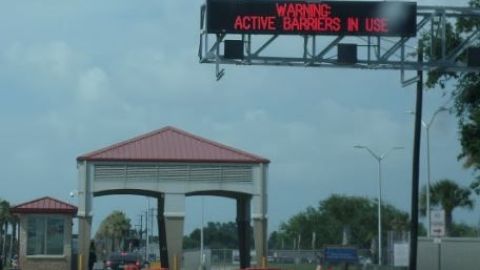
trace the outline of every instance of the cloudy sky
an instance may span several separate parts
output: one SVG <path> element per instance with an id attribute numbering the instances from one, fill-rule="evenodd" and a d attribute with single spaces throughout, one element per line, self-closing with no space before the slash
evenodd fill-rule
<path id="1" fill-rule="evenodd" d="M 199 64 L 197 54 L 198 45 L 200 0 L 90 1 L 1 1 L 0 6 L 0 151 L 0 196 L 14 204 L 48 195 L 76 204 L 76 198 L 70 198 L 69 193 L 77 188 L 76 156 L 168 125 L 266 157 L 271 160 L 269 175 L 269 214 L 271 231 L 294 214 L 325 199 L 333 193 L 377 197 L 377 163 L 367 152 L 353 149 L 352 145 L 363 144 L 380 153 L 394 146 L 404 146 L 405 150 L 393 152 L 384 162 L 384 199 L 399 208 L 409 210 L 410 205 L 413 117 L 404 112 L 414 108 L 415 86 L 401 88 L 399 71 L 367 71 L 335 69 L 252 67 L 226 66 L 226 76 L 219 82 L 215 81 L 214 66 Z M 462 168 L 456 157 L 460 152 L 455 117 L 446 113 L 439 115 L 431 130 L 432 175 L 434 179 L 451 178 L 466 186 L 473 178 L 473 172 Z M 94 199 L 95 225 L 114 209 L 126 211 L 135 224 L 149 203 L 145 197 L 123 196 L 108 196 Z M 234 201 L 205 197 L 205 216 L 207 221 L 234 221 Z M 434 111 L 448 100 L 438 88 L 425 93 L 424 119 L 429 119 Z M 188 198 L 185 233 L 200 225 L 200 198 Z M 478 203 L 475 212 L 455 211 L 454 219 L 478 225 Z M 425 181 L 425 149 L 423 144 L 421 180 Z M 445 3 L 441 1 L 420 1 L 420 4 Z"/>

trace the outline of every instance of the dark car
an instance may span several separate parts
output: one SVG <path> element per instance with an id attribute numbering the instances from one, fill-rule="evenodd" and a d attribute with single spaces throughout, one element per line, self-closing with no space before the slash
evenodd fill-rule
<path id="1" fill-rule="evenodd" d="M 110 270 L 140 270 L 142 267 L 142 256 L 136 253 L 130 253 L 122 252 L 120 253 L 112 253 L 108 258 L 108 259 L 105 264 L 105 269 Z"/>

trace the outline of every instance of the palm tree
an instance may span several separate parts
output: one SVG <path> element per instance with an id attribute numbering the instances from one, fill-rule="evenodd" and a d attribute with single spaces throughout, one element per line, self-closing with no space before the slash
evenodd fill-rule
<path id="1" fill-rule="evenodd" d="M 97 232 L 96 237 L 98 239 L 107 239 L 111 240 L 111 251 L 118 250 L 121 246 L 131 227 L 130 219 L 121 211 L 114 211 L 108 216 L 103 220 Z"/>
<path id="2" fill-rule="evenodd" d="M 6 237 L 8 229 L 8 223 L 11 218 L 10 209 L 10 205 L 8 201 L 0 199 L 0 243 L 1 251 L 0 255 L 4 258 L 6 258 Z M 6 262 L 6 260 L 4 260 L 4 265 Z"/>
<path id="3" fill-rule="evenodd" d="M 18 220 L 17 216 L 13 215 L 11 215 L 11 219 L 10 221 L 12 229 L 12 234 L 10 239 L 9 252 L 9 256 L 11 257 L 15 254 L 17 253 L 16 247 L 17 247 L 16 241 L 18 240 L 16 238 L 17 234 L 17 230 Z"/>
<path id="4" fill-rule="evenodd" d="M 462 208 L 473 209 L 473 200 L 470 198 L 471 192 L 470 188 L 460 186 L 452 180 L 448 179 L 443 179 L 439 181 L 434 183 L 430 187 L 430 196 L 431 206 L 441 206 L 445 212 L 446 234 L 449 235 L 452 225 L 453 219 L 452 214 L 455 208 Z M 426 188 L 424 187 L 421 193 L 420 204 L 421 214 L 424 215 L 426 214 Z"/>

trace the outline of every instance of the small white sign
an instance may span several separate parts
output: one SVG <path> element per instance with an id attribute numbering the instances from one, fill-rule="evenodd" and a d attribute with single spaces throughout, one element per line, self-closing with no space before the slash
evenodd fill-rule
<path id="1" fill-rule="evenodd" d="M 430 213 L 430 223 L 431 221 L 430 230 L 430 235 L 433 237 L 441 237 L 445 236 L 446 231 L 445 224 L 445 211 L 443 210 L 431 210 Z"/>

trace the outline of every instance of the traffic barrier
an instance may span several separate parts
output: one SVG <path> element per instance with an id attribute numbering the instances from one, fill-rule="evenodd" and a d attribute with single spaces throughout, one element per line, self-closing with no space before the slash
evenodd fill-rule
<path id="1" fill-rule="evenodd" d="M 152 270 L 168 270 L 168 268 L 164 268 L 162 267 L 160 262 L 151 262 L 149 268 L 147 269 Z"/>
<path id="2" fill-rule="evenodd" d="M 83 254 L 79 253 L 81 254 L 78 254 L 78 270 L 83 270 Z"/>
<path id="3" fill-rule="evenodd" d="M 174 262 L 173 266 L 173 270 L 179 270 L 178 267 L 178 258 L 176 254 L 174 256 L 174 260 L 173 264 Z"/>

